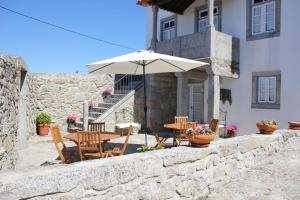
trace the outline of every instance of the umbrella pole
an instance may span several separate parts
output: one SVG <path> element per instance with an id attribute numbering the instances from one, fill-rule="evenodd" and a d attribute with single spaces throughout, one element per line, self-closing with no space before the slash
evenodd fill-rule
<path id="1" fill-rule="evenodd" d="M 146 91 L 146 82 L 145 67 L 145 61 L 143 61 L 143 73 L 144 89 L 144 123 L 145 127 L 144 125 L 145 131 L 145 143 L 146 147 L 148 145 L 147 136 L 148 132 L 147 119 L 147 105 L 146 98 L 147 100 Z"/>

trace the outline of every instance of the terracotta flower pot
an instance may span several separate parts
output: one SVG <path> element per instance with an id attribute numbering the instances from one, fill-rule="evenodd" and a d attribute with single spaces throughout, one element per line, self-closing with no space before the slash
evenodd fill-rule
<path id="1" fill-rule="evenodd" d="M 278 125 L 274 125 L 260 124 L 256 124 L 258 129 L 259 129 L 260 133 L 265 134 L 272 134 L 277 128 L 278 130 Z"/>
<path id="2" fill-rule="evenodd" d="M 48 135 L 49 129 L 50 129 L 50 125 L 48 124 L 38 124 L 38 134 L 42 136 Z"/>
<path id="3" fill-rule="evenodd" d="M 210 134 L 212 135 L 195 135 L 194 137 L 192 136 L 188 136 L 189 141 L 191 142 L 192 146 L 203 147 L 208 147 L 211 141 L 213 141 L 215 138 L 215 134 Z"/>
<path id="4" fill-rule="evenodd" d="M 227 131 L 227 138 L 231 138 L 235 137 L 235 132 L 233 131 Z"/>
<path id="5" fill-rule="evenodd" d="M 291 121 L 287 122 L 289 123 L 289 129 L 296 130 L 300 130 L 300 121 Z"/>

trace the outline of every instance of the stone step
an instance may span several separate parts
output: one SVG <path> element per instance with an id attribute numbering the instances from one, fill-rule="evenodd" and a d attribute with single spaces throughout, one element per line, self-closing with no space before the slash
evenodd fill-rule
<path id="1" fill-rule="evenodd" d="M 116 103 L 101 102 L 103 103 L 98 103 L 98 107 L 102 107 L 109 108 L 115 104 Z"/>
<path id="2" fill-rule="evenodd" d="M 89 117 L 97 118 L 104 113 L 100 112 L 89 112 Z"/>
<path id="3" fill-rule="evenodd" d="M 92 112 L 99 112 L 103 113 L 107 110 L 109 109 L 106 107 L 94 107 L 89 111 Z"/>

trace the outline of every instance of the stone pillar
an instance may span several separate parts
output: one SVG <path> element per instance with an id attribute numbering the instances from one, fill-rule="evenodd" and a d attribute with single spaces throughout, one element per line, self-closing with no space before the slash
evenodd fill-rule
<path id="1" fill-rule="evenodd" d="M 176 73 L 177 81 L 177 115 L 188 115 L 188 109 L 187 111 L 188 103 L 188 92 L 187 87 L 188 81 L 186 75 L 186 73 Z"/>
<path id="2" fill-rule="evenodd" d="M 210 120 L 213 119 L 219 119 L 219 115 L 220 99 L 220 78 L 218 75 L 210 74 L 208 76 L 208 97 L 207 101 L 208 105 L 208 122 L 212 121 Z"/>
<path id="3" fill-rule="evenodd" d="M 83 104 L 83 130 L 86 131 L 88 130 L 88 116 L 89 110 L 88 101 L 85 101 Z"/>
<path id="4" fill-rule="evenodd" d="M 156 44 L 158 40 L 157 39 L 157 29 L 158 13 L 158 8 L 157 6 L 153 6 L 152 8 L 153 16 L 153 26 L 152 30 L 153 30 L 152 34 L 151 47 L 150 46 L 151 50 L 156 51 Z"/>
<path id="5" fill-rule="evenodd" d="M 215 28 L 214 23 L 214 0 L 208 0 L 208 16 L 209 24 L 208 26 L 212 29 L 214 29 Z"/>

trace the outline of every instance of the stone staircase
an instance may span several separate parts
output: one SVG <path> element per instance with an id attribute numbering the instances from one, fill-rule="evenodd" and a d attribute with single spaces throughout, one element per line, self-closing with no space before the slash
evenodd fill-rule
<path id="1" fill-rule="evenodd" d="M 111 108 L 119 102 L 123 100 L 130 92 L 141 87 L 143 84 L 142 77 L 137 75 L 122 75 L 114 84 L 113 93 L 108 97 L 104 99 L 101 97 L 95 97 L 93 101 L 93 107 L 89 110 L 88 117 L 88 122 L 91 123 L 95 121 L 101 117 L 103 115 L 110 110 L 111 113 Z M 80 118 L 79 122 L 77 122 L 77 127 L 82 128 L 83 128 L 83 118 Z M 118 77 L 117 74 L 116 77 Z"/>

